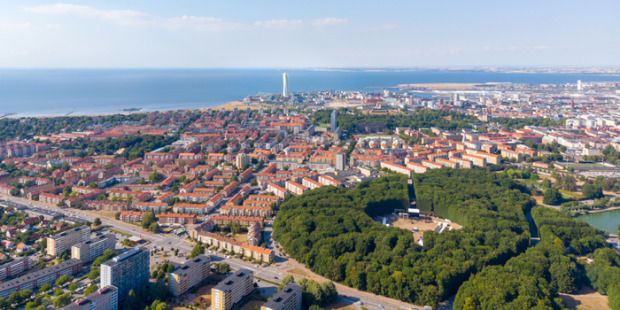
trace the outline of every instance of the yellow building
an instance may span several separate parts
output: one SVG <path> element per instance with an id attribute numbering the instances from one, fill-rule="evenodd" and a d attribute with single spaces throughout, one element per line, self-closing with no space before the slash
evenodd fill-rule
<path id="1" fill-rule="evenodd" d="M 227 310 L 232 309 L 233 305 L 241 300 L 245 296 L 249 294 L 254 290 L 253 282 L 253 271 L 246 269 L 240 269 L 222 281 L 216 286 L 212 288 L 211 295 L 212 302 L 211 307 L 212 310 Z"/>
<path id="2" fill-rule="evenodd" d="M 169 275 L 169 290 L 174 296 L 178 296 L 186 292 L 190 288 L 200 283 L 210 275 L 210 257 L 203 255 L 199 255 L 196 257 L 187 261 L 167 275 Z"/>

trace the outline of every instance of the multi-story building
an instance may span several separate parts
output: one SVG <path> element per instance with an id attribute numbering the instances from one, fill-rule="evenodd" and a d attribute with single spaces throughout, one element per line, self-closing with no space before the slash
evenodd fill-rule
<path id="1" fill-rule="evenodd" d="M 124 211 L 120 213 L 120 221 L 137 222 L 142 221 L 142 220 L 144 216 L 145 212 L 135 211 Z"/>
<path id="2" fill-rule="evenodd" d="M 8 298 L 12 293 L 24 290 L 32 290 L 48 283 L 52 283 L 63 275 L 73 275 L 82 271 L 82 262 L 75 259 L 70 259 L 59 264 L 36 271 L 23 276 L 0 284 L 0 298 Z"/>
<path id="3" fill-rule="evenodd" d="M 78 259 L 85 263 L 93 261 L 104 253 L 105 250 L 109 249 L 113 250 L 115 247 L 116 239 L 113 234 L 99 234 L 90 240 L 77 244 L 71 247 L 71 258 Z"/>
<path id="4" fill-rule="evenodd" d="M 32 267 L 30 259 L 27 257 L 22 257 L 1 265 L 0 266 L 0 281 L 8 277 L 14 276 Z"/>
<path id="5" fill-rule="evenodd" d="M 169 284 L 169 290 L 174 296 L 178 296 L 186 292 L 190 288 L 200 283 L 210 275 L 210 257 L 204 255 L 200 255 L 187 261 L 177 268 L 168 274 Z"/>
<path id="6" fill-rule="evenodd" d="M 159 223 L 166 224 L 164 223 L 171 224 L 194 224 L 196 221 L 196 215 L 194 214 L 185 214 L 167 213 L 163 213 L 159 215 Z"/>
<path id="7" fill-rule="evenodd" d="M 144 248 L 135 248 L 119 256 L 113 258 L 101 264 L 101 276 L 100 287 L 112 285 L 118 288 L 118 295 L 120 301 L 124 300 L 131 289 L 135 289 L 147 285 L 150 277 L 149 271 L 150 263 L 150 259 L 149 251 Z"/>
<path id="8" fill-rule="evenodd" d="M 285 287 L 272 297 L 268 302 L 261 306 L 261 310 L 300 310 L 302 305 L 302 290 L 301 286 L 294 283 L 288 283 Z"/>
<path id="9" fill-rule="evenodd" d="M 225 310 L 232 309 L 233 305 L 241 300 L 245 296 L 249 294 L 254 290 L 253 281 L 253 271 L 246 269 L 241 269 L 226 278 L 213 288 L 211 294 L 212 301 L 211 310 Z"/>
<path id="10" fill-rule="evenodd" d="M 251 161 L 250 156 L 244 153 L 240 153 L 236 156 L 235 163 L 236 166 L 239 170 L 247 164 L 250 164 Z"/>
<path id="11" fill-rule="evenodd" d="M 68 230 L 52 236 L 48 237 L 47 242 L 47 251 L 48 255 L 58 255 L 70 249 L 74 245 L 83 242 L 88 241 L 90 238 L 91 231 L 89 226 L 79 226 L 81 227 L 73 228 Z"/>
<path id="12" fill-rule="evenodd" d="M 72 303 L 62 308 L 62 310 L 118 310 L 118 289 L 113 286 L 106 286 L 88 295 L 83 298 L 79 299 Z"/>
<path id="13" fill-rule="evenodd" d="M 231 251 L 234 253 L 239 254 L 245 257 L 250 257 L 255 260 L 267 263 L 271 263 L 275 260 L 275 255 L 273 251 L 269 249 L 256 246 L 247 243 L 243 243 L 231 238 L 225 237 L 202 230 L 194 229 L 190 233 L 191 237 L 200 241 L 204 244 L 215 247 L 219 250 Z"/>

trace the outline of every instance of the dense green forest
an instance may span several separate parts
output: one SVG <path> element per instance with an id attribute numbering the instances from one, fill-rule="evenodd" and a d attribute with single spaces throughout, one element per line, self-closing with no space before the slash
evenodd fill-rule
<path id="1" fill-rule="evenodd" d="M 391 131 L 398 127 L 409 127 L 414 129 L 436 127 L 448 130 L 453 130 L 467 128 L 471 128 L 470 122 L 478 122 L 476 117 L 456 112 L 441 110 L 419 110 L 412 114 L 369 115 L 363 114 L 356 110 L 350 111 L 344 109 L 338 110 L 337 122 L 338 126 L 343 130 L 350 133 L 356 133 L 358 124 L 385 124 L 387 129 Z M 314 119 L 316 123 L 330 123 L 331 110 L 325 110 L 323 111 L 317 111 L 314 115 Z"/>
<path id="2" fill-rule="evenodd" d="M 564 118 L 557 122 L 549 118 L 512 118 L 498 117 L 492 119 L 492 122 L 500 124 L 509 129 L 517 129 L 522 128 L 526 126 L 536 126 L 543 127 L 560 126 L 564 125 L 565 121 Z"/>
<path id="3" fill-rule="evenodd" d="M 84 143 L 78 142 L 70 144 L 64 145 L 60 148 L 68 149 L 91 150 L 98 154 L 104 154 L 111 155 L 120 149 L 124 149 L 120 156 L 125 157 L 129 160 L 143 157 L 145 153 L 170 144 L 176 140 L 177 136 L 163 136 L 144 135 L 140 136 L 127 136 L 115 139 L 108 138 L 108 139 L 100 141 L 92 141 Z"/>
<path id="4" fill-rule="evenodd" d="M 461 283 L 487 265 L 503 264 L 512 257 L 524 252 L 529 244 L 529 233 L 524 214 L 532 205 L 529 196 L 509 186 L 516 185 L 505 176 L 481 170 L 462 170 L 440 169 L 420 175 L 415 179 L 415 193 L 420 209 L 434 211 L 436 215 L 448 217 L 465 225 L 465 229 L 448 231 L 442 233 L 426 232 L 424 236 L 424 253 L 414 241 L 411 233 L 402 229 L 386 227 L 373 222 L 368 214 L 390 213 L 394 208 L 402 208 L 408 199 L 405 178 L 392 176 L 361 183 L 352 191 L 330 187 L 324 187 L 290 199 L 284 202 L 274 224 L 274 237 L 292 257 L 305 264 L 315 272 L 334 280 L 356 288 L 409 302 L 434 306 L 440 301 L 456 293 Z"/>
<path id="5" fill-rule="evenodd" d="M 609 295 L 609 303 L 612 309 L 620 309 L 618 303 L 620 298 L 618 286 L 620 282 L 620 259 L 615 251 L 607 248 L 601 232 L 585 223 L 571 218 L 556 210 L 542 207 L 532 208 L 532 217 L 541 236 L 541 242 L 526 252 L 508 261 L 505 266 L 491 266 L 484 269 L 462 285 L 456 297 L 454 309 L 483 309 L 492 308 L 515 309 L 559 309 L 563 306 L 558 293 L 575 293 L 582 283 L 589 283 L 600 292 Z M 571 253 L 586 254 L 594 251 L 594 262 L 584 268 L 583 263 L 577 261 Z"/>
<path id="6" fill-rule="evenodd" d="M 148 115 L 144 113 L 137 113 L 133 114 L 120 114 L 94 117 L 88 116 L 55 117 L 51 118 L 26 118 L 16 119 L 8 118 L 0 119 L 0 140 L 27 139 L 31 138 L 36 135 L 48 135 L 51 133 L 57 133 L 62 131 L 67 132 L 82 130 L 86 130 L 88 126 L 97 123 L 105 123 L 114 126 L 123 124 L 125 122 L 139 121 Z"/>

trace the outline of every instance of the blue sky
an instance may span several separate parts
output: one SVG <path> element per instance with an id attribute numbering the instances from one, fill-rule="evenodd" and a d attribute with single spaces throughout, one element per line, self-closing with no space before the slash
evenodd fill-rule
<path id="1" fill-rule="evenodd" d="M 427 67 L 494 66 L 620 66 L 620 0 L 598 1 L 539 1 L 447 1 L 269 1 L 143 0 L 139 1 L 95 0 L 55 2 L 51 1 L 5 1 L 0 1 L 0 67 L 37 68 L 59 67 L 148 68 L 274 68 L 335 67 Z"/>

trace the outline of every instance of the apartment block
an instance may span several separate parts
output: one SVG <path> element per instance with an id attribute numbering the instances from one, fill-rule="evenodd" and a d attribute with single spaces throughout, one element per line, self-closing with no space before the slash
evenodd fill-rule
<path id="1" fill-rule="evenodd" d="M 102 256 L 105 250 L 109 249 L 113 250 L 115 247 L 116 239 L 113 234 L 99 234 L 90 240 L 77 244 L 71 247 L 71 258 L 78 259 L 85 263 L 91 262 L 100 256 Z"/>
<path id="2" fill-rule="evenodd" d="M 119 301 L 124 300 L 131 289 L 136 289 L 148 284 L 150 276 L 149 267 L 150 269 L 149 251 L 145 248 L 135 248 L 109 260 L 101 264 L 101 276 L 100 287 L 104 287 L 112 285 L 118 288 Z"/>
<path id="3" fill-rule="evenodd" d="M 90 236 L 91 232 L 90 227 L 86 226 L 82 226 L 70 229 L 66 231 L 60 233 L 53 236 L 48 237 L 47 242 L 47 254 L 56 256 L 70 249 L 73 245 L 90 240 Z"/>
<path id="4" fill-rule="evenodd" d="M 210 257 L 204 255 L 200 255 L 190 260 L 187 261 L 177 268 L 168 274 L 169 284 L 169 290 L 174 296 L 178 296 L 184 293 L 189 289 L 205 280 L 210 274 Z"/>
<path id="5" fill-rule="evenodd" d="M 27 257 L 22 257 L 1 265 L 0 266 L 0 281 L 8 277 L 15 276 L 28 269 L 32 267 L 31 260 Z"/>
<path id="6" fill-rule="evenodd" d="M 32 290 L 42 286 L 43 284 L 52 283 L 57 279 L 63 275 L 73 275 L 82 271 L 82 262 L 75 259 L 70 259 L 59 264 L 36 271 L 23 276 L 0 284 L 0 298 L 8 298 L 12 293 L 25 290 Z"/>
<path id="7" fill-rule="evenodd" d="M 88 295 L 83 298 L 79 299 L 68 305 L 62 308 L 62 310 L 118 310 L 118 289 L 113 286 L 106 286 Z"/>
<path id="8" fill-rule="evenodd" d="M 301 286 L 294 283 L 288 283 L 285 287 L 272 297 L 268 302 L 261 306 L 261 310 L 300 310 L 302 306 L 302 290 Z"/>
<path id="9" fill-rule="evenodd" d="M 167 213 L 163 213 L 159 215 L 159 223 L 164 224 L 193 224 L 195 223 L 197 218 L 195 214 L 185 214 Z"/>
<path id="10" fill-rule="evenodd" d="M 232 309 L 234 304 L 238 302 L 245 296 L 249 294 L 254 290 L 253 281 L 253 271 L 246 269 L 241 269 L 226 278 L 213 288 L 211 294 L 212 301 L 211 310 L 227 310 Z"/>

